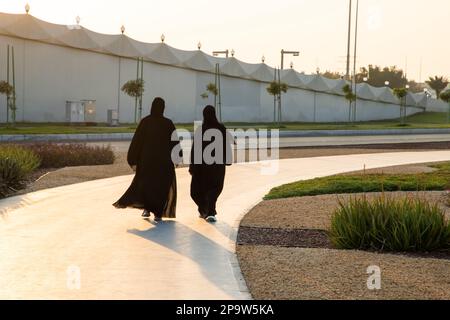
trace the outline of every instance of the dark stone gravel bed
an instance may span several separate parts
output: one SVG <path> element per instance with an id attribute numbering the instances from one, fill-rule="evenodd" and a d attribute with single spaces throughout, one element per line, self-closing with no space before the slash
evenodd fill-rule
<path id="1" fill-rule="evenodd" d="M 325 231 L 321 230 L 295 229 L 267 228 L 245 227 L 241 226 L 239 229 L 237 243 L 240 245 L 266 245 L 288 247 L 317 248 L 333 248 Z"/>
<path id="2" fill-rule="evenodd" d="M 303 229 L 264 228 L 254 227 L 250 227 L 240 226 L 237 238 L 237 245 L 250 245 L 273 246 L 286 247 L 309 248 L 334 249 L 325 230 Z M 377 252 L 381 254 L 391 254 L 405 256 L 413 258 L 432 258 L 437 259 L 450 260 L 450 250 L 437 250 L 439 251 L 427 252 Z"/>

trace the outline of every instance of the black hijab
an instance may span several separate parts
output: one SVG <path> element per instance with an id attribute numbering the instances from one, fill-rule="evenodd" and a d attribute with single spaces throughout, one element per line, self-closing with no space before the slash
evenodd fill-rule
<path id="1" fill-rule="evenodd" d="M 216 116 L 216 111 L 214 107 L 210 105 L 209 105 L 204 108 L 203 113 L 203 126 L 206 128 L 220 128 L 222 127 L 218 120 Z"/>
<path id="2" fill-rule="evenodd" d="M 150 115 L 153 117 L 163 117 L 163 115 L 165 107 L 165 102 L 162 98 L 158 97 L 154 99 L 151 107 L 151 111 Z"/>

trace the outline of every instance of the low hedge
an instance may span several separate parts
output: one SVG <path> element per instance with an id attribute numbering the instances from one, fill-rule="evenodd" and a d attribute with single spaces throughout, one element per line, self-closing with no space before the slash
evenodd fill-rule
<path id="1" fill-rule="evenodd" d="M 114 152 L 110 146 L 90 146 L 86 144 L 76 143 L 65 143 L 61 144 L 51 143 L 40 143 L 38 144 L 34 144 L 26 145 L 26 147 L 37 155 L 41 161 L 40 168 L 58 168 L 74 166 L 83 166 L 102 165 L 113 164 L 115 160 Z"/>
<path id="2" fill-rule="evenodd" d="M 115 160 L 115 156 L 110 146 L 89 146 L 85 144 L 73 144 L 40 143 L 36 144 L 10 145 L 0 145 L 0 198 L 3 198 L 12 193 L 24 187 L 26 178 L 37 168 L 57 168 L 75 166 L 87 166 L 113 164 Z"/>

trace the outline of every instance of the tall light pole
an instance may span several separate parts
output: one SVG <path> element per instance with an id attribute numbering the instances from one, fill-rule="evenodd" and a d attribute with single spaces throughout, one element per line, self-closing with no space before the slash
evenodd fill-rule
<path id="1" fill-rule="evenodd" d="M 218 93 L 215 97 L 215 103 L 214 107 L 216 108 L 216 112 L 220 122 L 222 117 L 221 109 L 222 105 L 221 96 L 221 80 L 220 67 L 219 63 L 216 63 L 215 68 L 215 83 L 214 83 L 217 89 Z M 217 51 L 213 51 L 212 54 L 216 57 L 223 53 L 227 59 L 229 56 L 229 50 L 227 49 L 228 50 Z M 234 50 L 231 51 L 232 55 L 234 56 Z M 218 101 L 218 106 L 217 103 L 217 99 Z"/>
<path id="2" fill-rule="evenodd" d="M 348 36 L 347 55 L 346 74 L 346 79 L 349 80 L 350 78 L 350 55 L 351 29 L 352 11 L 352 0 L 349 0 L 349 12 L 348 31 Z"/>
<path id="3" fill-rule="evenodd" d="M 283 70 L 284 64 L 284 55 L 287 54 L 292 54 L 294 56 L 298 57 L 300 53 L 299 51 L 285 51 L 283 48 L 281 51 L 281 70 Z"/>
<path id="4" fill-rule="evenodd" d="M 280 70 L 278 70 L 278 82 L 281 87 L 281 72 L 279 71 L 283 70 L 284 66 L 284 55 L 289 54 L 295 56 L 293 57 L 297 57 L 301 54 L 300 53 L 299 51 L 289 51 L 282 49 L 281 52 L 281 61 Z M 278 115 L 279 123 L 281 123 L 281 110 L 282 106 L 281 97 L 281 91 L 278 96 Z M 293 68 L 293 63 L 292 66 Z"/>
<path id="5" fill-rule="evenodd" d="M 213 56 L 217 57 L 218 56 L 221 54 L 224 54 L 227 59 L 229 56 L 229 50 L 227 49 L 228 50 L 218 51 L 214 51 L 212 52 Z"/>
<path id="6" fill-rule="evenodd" d="M 358 25 L 359 5 L 359 0 L 357 0 L 356 9 L 355 27 L 354 54 L 353 76 L 354 78 L 353 83 L 354 81 L 354 90 L 356 96 L 357 85 L 356 80 L 356 73 L 357 53 L 357 49 L 358 29 Z M 356 120 L 356 116 L 357 100 L 357 96 L 354 97 L 356 97 L 354 103 L 354 109 L 353 116 L 355 122 Z"/>

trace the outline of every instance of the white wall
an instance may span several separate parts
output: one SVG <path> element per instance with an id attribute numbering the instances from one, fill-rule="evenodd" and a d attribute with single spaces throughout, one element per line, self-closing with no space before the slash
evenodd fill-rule
<path id="1" fill-rule="evenodd" d="M 98 122 L 106 122 L 108 109 L 119 109 L 121 123 L 130 123 L 134 121 L 134 100 L 120 91 L 121 86 L 127 81 L 136 78 L 137 64 L 135 60 L 53 45 L 32 41 L 0 36 L 0 79 L 6 79 L 6 44 L 14 45 L 16 62 L 17 121 L 44 122 L 65 122 L 65 100 L 76 100 L 89 99 L 96 100 L 97 113 L 96 118 Z M 214 80 L 213 74 L 146 62 L 144 66 L 145 93 L 143 99 L 143 116 L 147 115 L 152 101 L 158 95 L 166 100 L 166 115 L 176 122 L 190 122 L 201 119 L 202 110 L 205 105 L 213 103 L 213 96 L 205 100 L 199 96 L 206 91 L 206 85 Z M 223 121 L 246 122 L 270 122 L 273 118 L 273 97 L 266 92 L 267 83 L 224 76 L 221 79 L 222 97 L 222 117 Z M 283 108 L 282 116 L 284 121 L 321 122 L 342 122 L 348 120 L 348 102 L 341 96 L 294 88 L 290 88 L 288 92 L 282 96 Z M 357 120 L 373 120 L 399 118 L 399 106 L 372 101 L 358 100 Z M 0 121 L 5 122 L 6 97 L 0 97 Z M 408 108 L 408 113 L 420 112 L 421 108 Z"/>
<path id="2" fill-rule="evenodd" d="M 427 107 L 427 111 L 434 112 L 447 112 L 450 107 L 449 104 L 448 104 L 441 100 L 429 99 L 428 102 Z"/>

